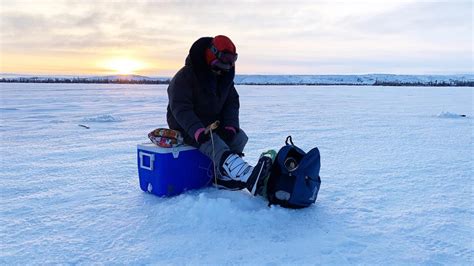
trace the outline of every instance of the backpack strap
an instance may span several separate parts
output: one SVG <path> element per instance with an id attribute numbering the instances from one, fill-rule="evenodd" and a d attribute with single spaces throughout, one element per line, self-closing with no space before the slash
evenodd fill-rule
<path id="1" fill-rule="evenodd" d="M 294 145 L 294 143 L 293 143 L 291 135 L 287 136 L 287 137 L 285 141 L 285 144 L 287 145 L 291 145 L 287 142 L 290 142 L 293 147 Z"/>

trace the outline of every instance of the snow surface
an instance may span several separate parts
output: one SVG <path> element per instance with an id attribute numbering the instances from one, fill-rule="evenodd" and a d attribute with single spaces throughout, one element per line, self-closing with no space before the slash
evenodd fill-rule
<path id="1" fill-rule="evenodd" d="M 463 114 L 459 114 L 448 112 L 441 112 L 441 113 L 437 115 L 440 118 L 464 118 L 467 116 Z"/>
<path id="2" fill-rule="evenodd" d="M 166 85 L 68 84 L 1 84 L 0 130 L 1 134 L 0 264 L 100 263 L 127 264 L 277 264 L 430 264 L 472 264 L 474 247 L 473 156 L 473 88 L 318 86 L 237 86 L 241 99 L 241 125 L 250 138 L 246 151 L 248 161 L 255 162 L 261 152 L 270 148 L 279 148 L 290 133 L 296 144 L 306 150 L 318 145 L 322 156 L 322 185 L 316 205 L 302 210 L 290 210 L 279 207 L 268 207 L 262 198 L 253 198 L 244 192 L 231 192 L 210 188 L 194 191 L 172 198 L 159 198 L 139 190 L 136 161 L 136 144 L 147 141 L 147 133 L 158 127 L 164 127 L 167 101 Z M 439 119 L 441 111 L 468 115 L 462 119 Z"/>
<path id="3" fill-rule="evenodd" d="M 119 117 L 115 117 L 111 115 L 107 114 L 103 115 L 99 115 L 90 117 L 86 117 L 81 120 L 81 122 L 120 122 L 123 120 Z"/>

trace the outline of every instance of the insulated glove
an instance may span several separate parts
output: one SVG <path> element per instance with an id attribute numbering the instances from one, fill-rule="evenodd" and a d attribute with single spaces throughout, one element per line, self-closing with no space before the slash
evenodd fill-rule
<path id="1" fill-rule="evenodd" d="M 235 128 L 231 126 L 225 126 L 224 128 L 220 128 L 218 133 L 223 140 L 227 142 L 233 140 L 237 132 L 236 128 Z"/>
<path id="2" fill-rule="evenodd" d="M 194 135 L 194 137 L 196 141 L 198 144 L 202 144 L 210 140 L 210 135 L 205 133 L 205 128 L 200 128 L 198 129 L 197 129 Z"/>

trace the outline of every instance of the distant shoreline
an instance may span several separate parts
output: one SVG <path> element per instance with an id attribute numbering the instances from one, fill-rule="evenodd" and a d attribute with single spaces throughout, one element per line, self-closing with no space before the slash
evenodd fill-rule
<path id="1" fill-rule="evenodd" d="M 468 82 L 442 83 L 421 83 L 417 82 L 413 83 L 407 82 L 400 83 L 394 82 L 379 82 L 372 84 L 346 83 L 234 83 L 237 85 L 269 86 L 388 86 L 411 87 L 417 86 L 428 87 L 474 87 L 474 82 L 470 81 Z M 6 80 L 0 79 L 0 83 L 24 83 L 47 84 L 118 84 L 141 85 L 165 85 L 169 84 L 169 81 L 95 81 L 78 82 L 64 81 L 35 81 L 13 80 L 8 79 Z"/>
<path id="2" fill-rule="evenodd" d="M 383 74 L 367 74 L 365 75 L 236 75 L 234 81 L 236 85 L 254 85 L 277 86 L 383 86 L 415 86 L 438 87 L 474 87 L 474 74 L 456 75 L 405 75 Z M 167 77 L 158 78 L 135 75 L 122 75 L 106 76 L 86 77 L 24 76 L 15 76 L 12 74 L 0 78 L 0 83 L 49 83 L 72 84 L 137 84 L 150 85 L 169 84 L 171 79 Z"/>

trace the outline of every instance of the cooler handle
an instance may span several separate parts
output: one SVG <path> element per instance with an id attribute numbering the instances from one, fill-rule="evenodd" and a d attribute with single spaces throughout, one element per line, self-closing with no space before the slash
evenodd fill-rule
<path id="1" fill-rule="evenodd" d="M 154 154 L 151 154 L 139 151 L 140 164 L 140 168 L 148 170 L 153 171 L 154 158 Z M 145 157 L 149 157 L 150 165 L 148 166 L 144 165 L 143 162 L 144 161 L 143 158 Z"/>

